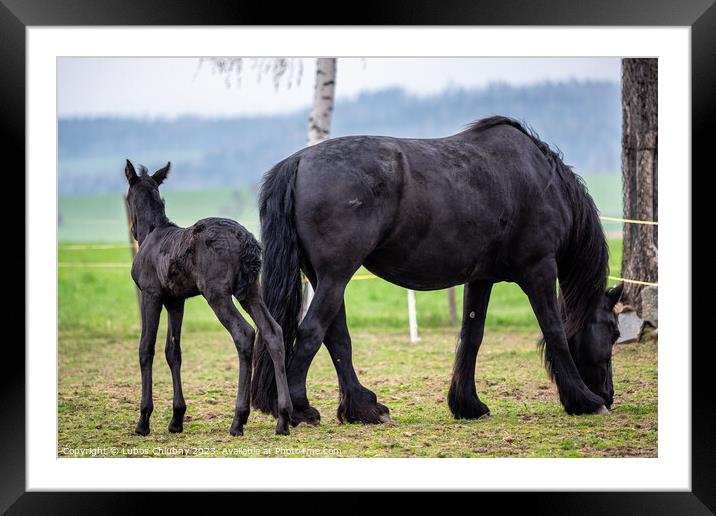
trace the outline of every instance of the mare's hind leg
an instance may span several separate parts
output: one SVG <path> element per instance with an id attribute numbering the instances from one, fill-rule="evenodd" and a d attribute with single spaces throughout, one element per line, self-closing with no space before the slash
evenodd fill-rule
<path id="1" fill-rule="evenodd" d="M 477 419 L 485 415 L 489 415 L 489 408 L 481 402 L 476 392 L 475 377 L 476 358 L 483 338 L 485 320 L 487 308 L 492 287 L 492 283 L 479 281 L 465 285 L 463 301 L 463 315 L 460 341 L 456 354 L 452 380 L 448 395 L 448 404 L 452 413 L 456 419 Z"/>
<path id="2" fill-rule="evenodd" d="M 339 379 L 340 399 L 337 416 L 341 423 L 382 423 L 391 424 L 388 407 L 378 403 L 375 393 L 362 386 L 355 372 L 352 360 L 352 349 L 351 340 L 346 321 L 345 303 L 342 303 L 338 313 L 327 330 L 324 341 L 331 357 Z"/>
<path id="3" fill-rule="evenodd" d="M 230 435 L 243 435 L 243 426 L 247 422 L 250 410 L 251 361 L 255 334 L 254 330 L 242 316 L 234 304 L 231 294 L 218 293 L 203 294 L 219 320 L 231 335 L 239 355 L 240 369 L 235 416 L 230 429 Z"/>
<path id="4" fill-rule="evenodd" d="M 307 312 L 298 329 L 295 349 L 288 363 L 287 377 L 290 394 L 293 406 L 293 412 L 291 420 L 292 425 L 296 426 L 300 423 L 316 424 L 320 423 L 320 413 L 309 404 L 306 391 L 306 380 L 309 367 L 323 340 L 328 327 L 336 315 L 341 305 L 345 288 L 352 275 L 352 271 L 339 277 L 333 276 L 320 277 L 317 283 L 315 295 Z"/>
<path id="5" fill-rule="evenodd" d="M 179 433 L 183 431 L 183 422 L 186 409 L 186 404 L 183 396 L 181 378 L 180 372 L 182 360 L 180 338 L 181 340 L 181 331 L 184 309 L 184 299 L 172 299 L 164 302 L 168 315 L 168 329 L 166 338 L 165 353 L 166 359 L 171 371 L 173 388 L 173 416 L 168 428 L 169 432 L 174 433 Z"/>
<path id="6" fill-rule="evenodd" d="M 258 282 L 250 288 L 245 300 L 240 300 L 241 304 L 255 322 L 258 330 L 259 339 L 263 341 L 269 353 L 273 363 L 277 390 L 278 419 L 275 433 L 282 435 L 289 435 L 289 424 L 292 412 L 292 404 L 288 388 L 285 364 L 285 354 L 283 338 L 281 327 L 271 316 L 259 293 Z"/>
<path id="7" fill-rule="evenodd" d="M 162 303 L 159 297 L 143 292 L 141 296 L 141 310 L 142 328 L 139 349 L 139 359 L 141 372 L 142 392 L 140 408 L 140 416 L 135 431 L 138 435 L 147 436 L 150 432 L 150 417 L 153 411 L 152 386 L 152 371 L 153 359 L 155 351 L 156 337 L 161 313 Z"/>
<path id="8" fill-rule="evenodd" d="M 528 278 L 519 284 L 527 295 L 537 318 L 546 343 L 546 352 L 551 363 L 561 402 L 568 414 L 586 414 L 606 410 L 603 399 L 590 391 L 583 381 L 577 369 L 570 352 L 561 317 L 556 294 L 557 268 L 556 263 L 553 259 L 544 259 L 524 277 Z"/>

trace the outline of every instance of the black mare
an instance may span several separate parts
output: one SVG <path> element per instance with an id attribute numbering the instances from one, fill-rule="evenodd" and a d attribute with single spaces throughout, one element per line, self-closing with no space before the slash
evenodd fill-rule
<path id="1" fill-rule="evenodd" d="M 165 355 L 172 374 L 173 388 L 173 415 L 169 428 L 169 432 L 182 432 L 186 407 L 180 378 L 181 358 L 180 337 L 185 299 L 200 294 L 205 297 L 219 320 L 231 335 L 238 352 L 240 368 L 235 416 L 230 429 L 231 435 L 242 435 L 250 410 L 251 369 L 255 332 L 233 303 L 233 295 L 256 323 L 262 348 L 268 350 L 277 380 L 278 404 L 276 434 L 287 434 L 292 409 L 286 379 L 282 330 L 271 316 L 260 294 L 258 280 L 261 263 L 261 248 L 251 233 L 235 221 L 221 218 L 202 219 L 189 228 L 181 228 L 170 222 L 165 213 L 164 203 L 159 194 L 159 187 L 169 174 L 170 164 L 149 176 L 144 166 L 138 175 L 127 159 L 125 173 L 129 186 L 128 195 L 133 235 L 140 245 L 132 265 L 132 277 L 141 291 L 141 307 L 142 327 L 139 351 L 142 385 L 140 416 L 136 429 L 138 435 L 148 435 L 150 418 L 153 409 L 152 390 L 152 366 L 162 305 L 167 309 L 168 321 Z"/>
<path id="2" fill-rule="evenodd" d="M 346 285 L 361 265 L 389 282 L 415 290 L 440 289 L 465 284 L 463 322 L 448 400 L 455 418 L 478 418 L 490 412 L 477 395 L 474 375 L 492 284 L 502 281 L 516 282 L 528 297 L 543 334 L 543 356 L 548 371 L 556 383 L 563 408 L 570 414 L 607 413 L 613 401 L 611 354 L 618 332 L 613 308 L 621 293 L 621 285 L 605 292 L 609 252 L 596 208 L 583 183 L 550 147 L 516 121 L 502 116 L 481 120 L 459 134 L 440 139 L 406 139 L 364 136 L 338 138 L 301 150 L 273 167 L 265 176 L 260 195 L 261 232 L 265 250 L 262 288 L 268 308 L 282 327 L 286 349 L 288 383 L 294 409 L 292 424 L 318 422 L 321 414 L 308 404 L 306 378 L 310 363 L 323 341 L 338 374 L 340 393 L 338 417 L 341 422 L 389 422 L 388 408 L 378 402 L 374 393 L 361 385 L 355 373 L 343 297 Z M 254 357 L 253 404 L 260 410 L 276 413 L 276 394 L 272 368 L 265 348 L 257 346 Z M 302 270 L 315 289 L 315 297 L 299 326 Z"/>

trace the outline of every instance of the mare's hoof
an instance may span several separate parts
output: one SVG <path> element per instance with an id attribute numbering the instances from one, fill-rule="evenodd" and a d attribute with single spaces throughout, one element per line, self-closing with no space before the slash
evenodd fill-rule
<path id="1" fill-rule="evenodd" d="M 294 409 L 291 415 L 291 425 L 295 427 L 301 423 L 305 423 L 311 426 L 316 426 L 320 425 L 320 413 L 313 407 L 309 406 L 305 409 L 301 410 Z"/>
<path id="2" fill-rule="evenodd" d="M 467 419 L 478 420 L 490 415 L 490 411 L 489 407 L 477 398 L 461 398 L 454 395 L 451 390 L 448 396 L 448 406 L 455 419 Z"/>
<path id="3" fill-rule="evenodd" d="M 143 427 L 137 426 L 136 430 L 135 428 L 135 433 L 140 436 L 145 436 L 149 435 L 150 431 L 149 427 Z"/>
<path id="4" fill-rule="evenodd" d="M 610 413 L 609 409 L 607 409 L 605 405 L 601 405 L 597 410 L 595 413 L 595 414 L 600 415 L 609 415 Z"/>
<path id="5" fill-rule="evenodd" d="M 173 422 L 171 422 L 167 430 L 171 433 L 182 433 L 183 431 L 183 424 L 177 424 Z"/>
<path id="6" fill-rule="evenodd" d="M 391 419 L 388 413 L 381 413 L 379 417 L 379 422 L 387 426 L 391 427 L 395 427 L 397 426 L 395 422 Z"/>
<path id="7" fill-rule="evenodd" d="M 233 436 L 242 436 L 244 435 L 243 430 L 244 429 L 238 428 L 231 428 L 230 431 L 230 435 Z"/>

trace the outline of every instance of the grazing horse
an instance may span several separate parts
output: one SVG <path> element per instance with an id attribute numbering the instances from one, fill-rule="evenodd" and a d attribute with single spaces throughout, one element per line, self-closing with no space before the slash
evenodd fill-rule
<path id="1" fill-rule="evenodd" d="M 251 233 L 235 221 L 221 218 L 202 219 L 189 228 L 181 228 L 169 221 L 165 213 L 164 202 L 159 193 L 159 188 L 170 172 L 170 163 L 150 176 L 142 166 L 138 175 L 131 162 L 127 159 L 125 173 L 129 186 L 127 197 L 131 218 L 133 236 L 140 245 L 132 265 L 132 277 L 141 292 L 141 309 L 142 327 L 139 351 L 142 385 L 140 416 L 135 433 L 145 436 L 150 432 L 150 417 L 153 410 L 152 389 L 152 367 L 157 331 L 163 305 L 168 311 L 168 322 L 165 355 L 172 374 L 173 390 L 173 416 L 168 430 L 173 433 L 182 432 L 186 408 L 180 377 L 181 358 L 180 337 L 185 299 L 202 294 L 233 339 L 240 360 L 240 373 L 235 414 L 230 430 L 231 435 L 243 435 L 243 427 L 249 417 L 252 355 L 255 333 L 233 303 L 233 295 L 255 322 L 263 349 L 267 349 L 275 368 L 278 397 L 276 433 L 287 435 L 292 408 L 286 378 L 282 330 L 270 314 L 260 295 L 258 280 L 261 263 L 261 248 Z"/>
<path id="2" fill-rule="evenodd" d="M 619 331 L 613 309 L 621 293 L 621 286 L 607 291 L 608 249 L 595 205 L 581 180 L 548 145 L 514 119 L 493 117 L 476 122 L 457 135 L 435 139 L 409 139 L 363 136 L 337 138 L 303 149 L 274 166 L 265 176 L 260 193 L 261 234 L 265 249 L 262 287 L 267 306 L 282 328 L 286 350 L 288 383 L 294 409 L 291 424 L 320 422 L 320 413 L 307 402 L 306 383 L 308 368 L 321 343 L 325 343 L 339 377 L 340 401 L 337 415 L 340 422 L 389 423 L 389 410 L 358 380 L 352 362 L 351 340 L 346 323 L 344 296 L 346 285 L 361 265 L 385 280 L 411 290 L 436 290 L 464 283 L 463 321 L 448 399 L 454 417 L 477 419 L 490 411 L 478 397 L 475 384 L 476 359 L 483 336 L 486 311 L 493 283 L 504 281 L 517 283 L 528 297 L 543 334 L 543 359 L 558 388 L 560 401 L 568 414 L 607 413 L 613 401 L 611 354 Z M 276 413 L 276 390 L 266 350 L 258 345 L 254 354 L 253 403 L 259 410 Z M 299 324 L 302 270 L 316 291 L 306 315 Z"/>

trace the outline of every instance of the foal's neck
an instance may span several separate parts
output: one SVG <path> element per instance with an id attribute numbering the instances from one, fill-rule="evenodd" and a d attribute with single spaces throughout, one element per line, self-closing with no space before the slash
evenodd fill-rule
<path id="1" fill-rule="evenodd" d="M 148 210 L 143 213 L 137 213 L 137 240 L 140 245 L 152 231 L 156 230 L 156 229 L 174 225 L 167 217 L 165 211 L 164 206 L 153 206 L 151 210 Z"/>

